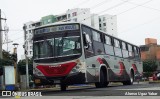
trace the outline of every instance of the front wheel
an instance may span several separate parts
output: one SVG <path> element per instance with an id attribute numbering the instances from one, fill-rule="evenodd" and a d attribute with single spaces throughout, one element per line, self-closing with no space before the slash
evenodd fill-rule
<path id="1" fill-rule="evenodd" d="M 63 84 L 60 84 L 61 91 L 66 91 L 67 85 L 62 83 Z"/>
<path id="2" fill-rule="evenodd" d="M 107 83 L 107 78 L 102 70 L 101 72 L 100 70 L 100 82 L 96 82 L 95 84 L 96 88 L 100 88 L 107 87 L 109 83 L 108 81 Z"/>

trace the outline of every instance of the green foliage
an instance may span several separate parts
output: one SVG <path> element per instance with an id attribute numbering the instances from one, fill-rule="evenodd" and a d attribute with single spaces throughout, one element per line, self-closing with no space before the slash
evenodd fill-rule
<path id="1" fill-rule="evenodd" d="M 153 72 L 155 72 L 157 68 L 157 66 L 156 61 L 148 60 L 149 61 L 144 61 L 143 64 L 143 69 L 144 75 L 145 77 L 149 77 L 152 76 Z"/>
<path id="2" fill-rule="evenodd" d="M 17 65 L 18 67 L 18 71 L 19 71 L 21 75 L 25 75 L 26 73 L 26 60 L 24 59 L 22 60 L 20 60 Z M 29 74 L 32 75 L 33 75 L 33 60 L 32 59 L 28 59 L 28 66 Z"/>
<path id="3" fill-rule="evenodd" d="M 4 74 L 3 73 L 3 66 L 11 66 L 12 65 L 13 67 L 13 61 L 11 60 L 12 56 L 13 55 L 8 52 L 4 50 L 2 52 L 3 55 L 3 59 L 0 59 L 0 75 Z"/>

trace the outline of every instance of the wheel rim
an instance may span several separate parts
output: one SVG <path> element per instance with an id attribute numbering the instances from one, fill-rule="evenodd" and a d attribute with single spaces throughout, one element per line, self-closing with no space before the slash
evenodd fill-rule
<path id="1" fill-rule="evenodd" d="M 132 84 L 133 82 L 133 74 L 131 74 L 130 81 Z"/>

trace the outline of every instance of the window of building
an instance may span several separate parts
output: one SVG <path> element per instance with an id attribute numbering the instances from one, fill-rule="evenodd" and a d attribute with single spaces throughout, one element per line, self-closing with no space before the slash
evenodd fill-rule
<path id="1" fill-rule="evenodd" d="M 70 18 L 70 14 L 68 14 L 68 18 Z"/>
<path id="2" fill-rule="evenodd" d="M 106 26 L 106 23 L 103 23 L 103 26 Z"/>
<path id="3" fill-rule="evenodd" d="M 93 30 L 92 32 L 93 36 L 93 40 L 101 42 L 101 40 L 100 33 L 97 32 Z"/>
<path id="4" fill-rule="evenodd" d="M 73 12 L 72 14 L 73 18 L 75 16 L 77 16 L 77 12 Z"/>
<path id="5" fill-rule="evenodd" d="M 51 23 L 51 19 L 48 19 L 48 23 Z"/>
<path id="6" fill-rule="evenodd" d="M 101 27 L 101 24 L 98 25 Z"/>
<path id="7" fill-rule="evenodd" d="M 107 20 L 105 19 L 107 18 L 103 17 L 103 21 Z"/>
<path id="8" fill-rule="evenodd" d="M 140 49 L 142 51 L 149 51 L 149 47 L 147 46 L 141 46 Z"/>
<path id="9" fill-rule="evenodd" d="M 101 22 L 101 19 L 99 17 L 99 22 Z"/>
<path id="10" fill-rule="evenodd" d="M 76 22 L 77 22 L 77 18 L 74 18 L 73 21 Z"/>

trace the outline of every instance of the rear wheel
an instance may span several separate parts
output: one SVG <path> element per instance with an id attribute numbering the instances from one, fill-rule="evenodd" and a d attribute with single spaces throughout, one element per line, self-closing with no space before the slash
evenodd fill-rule
<path id="1" fill-rule="evenodd" d="M 134 74 L 131 70 L 131 74 L 129 75 L 131 75 L 129 80 L 128 81 L 124 81 L 123 84 L 124 85 L 132 85 L 134 81 Z"/>

